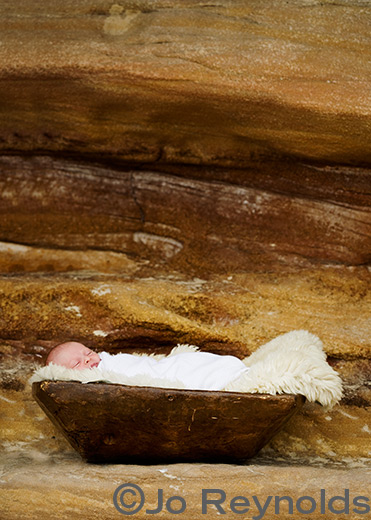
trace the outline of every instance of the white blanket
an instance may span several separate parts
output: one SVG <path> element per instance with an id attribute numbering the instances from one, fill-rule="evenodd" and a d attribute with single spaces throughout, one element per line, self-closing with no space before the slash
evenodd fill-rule
<path id="1" fill-rule="evenodd" d="M 172 380 L 181 382 L 186 389 L 219 391 L 243 375 L 248 373 L 249 369 L 241 360 L 233 356 L 222 356 L 200 351 L 190 351 L 186 352 L 178 352 L 177 355 L 165 356 L 159 359 L 148 355 L 139 356 L 125 353 L 113 355 L 106 352 L 99 353 L 101 360 L 98 370 L 121 373 L 131 378 L 140 375 L 146 378 Z"/>
<path id="2" fill-rule="evenodd" d="M 302 330 L 287 333 L 278 337 L 261 347 L 250 356 L 244 359 L 244 363 L 250 370 L 219 390 L 240 392 L 278 394 L 283 393 L 304 395 L 309 401 L 316 401 L 328 408 L 332 407 L 341 399 L 342 393 L 341 377 L 327 364 L 322 342 L 318 337 L 306 331 Z M 39 368 L 31 378 L 30 382 L 49 380 L 78 381 L 85 383 L 98 381 L 117 384 L 140 386 L 155 386 L 165 388 L 187 388 L 182 381 L 163 377 L 135 375 L 130 376 L 113 371 L 96 368 L 84 370 L 73 370 L 52 364 L 48 366 Z M 198 347 L 187 345 L 179 345 L 172 350 L 167 359 L 185 352 L 198 352 Z M 157 359 L 164 359 L 166 356 L 152 356 Z"/>

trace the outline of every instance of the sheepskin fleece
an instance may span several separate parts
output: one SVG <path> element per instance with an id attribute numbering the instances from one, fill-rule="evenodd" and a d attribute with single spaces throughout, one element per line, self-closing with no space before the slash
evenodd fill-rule
<path id="1" fill-rule="evenodd" d="M 248 373 L 227 386 L 223 391 L 228 391 L 248 393 L 289 394 L 299 394 L 305 396 L 311 402 L 318 402 L 327 408 L 334 406 L 342 398 L 342 388 L 341 379 L 327 362 L 322 342 L 318 337 L 304 330 L 298 330 L 284 334 L 261 346 L 251 355 L 243 360 L 250 369 Z M 152 378 L 140 376 L 130 377 L 113 372 L 103 371 L 98 368 L 82 370 L 75 370 L 51 364 L 37 370 L 30 380 L 30 383 L 46 380 L 73 381 L 78 381 L 82 383 L 101 382 L 134 386 L 152 386 L 164 388 L 186 389 L 180 381 Z M 198 347 L 191 345 L 179 345 L 171 351 L 170 356 L 189 351 L 197 351 Z"/>

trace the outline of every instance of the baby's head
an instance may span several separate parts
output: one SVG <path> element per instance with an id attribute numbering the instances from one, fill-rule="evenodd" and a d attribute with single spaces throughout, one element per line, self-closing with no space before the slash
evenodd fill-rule
<path id="1" fill-rule="evenodd" d="M 94 368 L 98 366 L 100 362 L 100 358 L 99 355 L 81 343 L 70 341 L 72 342 L 66 342 L 58 345 L 51 350 L 46 360 L 46 365 L 53 363 L 57 365 L 80 370 L 88 368 Z"/>

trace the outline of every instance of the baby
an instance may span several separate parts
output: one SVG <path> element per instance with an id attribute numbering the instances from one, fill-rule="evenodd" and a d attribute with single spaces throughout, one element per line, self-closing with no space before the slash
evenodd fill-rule
<path id="1" fill-rule="evenodd" d="M 130 376 L 142 375 L 152 378 L 176 381 L 183 383 L 185 388 L 197 390 L 222 390 L 229 384 L 248 372 L 249 368 L 239 359 L 233 356 L 219 355 L 206 352 L 195 351 L 179 352 L 159 359 L 148 355 L 139 355 L 122 353 L 113 355 L 106 352 L 96 353 L 81 343 L 75 342 L 66 342 L 54 347 L 49 354 L 46 361 L 46 365 L 53 364 L 79 370 L 96 368 L 107 371 L 120 373 Z"/>
<path id="2" fill-rule="evenodd" d="M 219 355 L 199 351 L 196 346 L 181 345 L 173 349 L 169 356 L 156 356 L 121 353 L 114 356 L 106 352 L 97 353 L 78 342 L 67 342 L 54 347 L 47 357 L 46 364 L 60 365 L 72 370 L 67 375 L 65 369 L 41 368 L 48 373 L 38 374 L 33 382 L 51 378 L 53 380 L 79 380 L 83 382 L 94 381 L 112 381 L 116 384 L 128 384 L 199 390 L 208 390 L 275 394 L 280 393 L 304 395 L 311 403 L 317 401 L 324 406 L 332 407 L 342 398 L 342 384 L 339 375 L 327 362 L 322 342 L 318 337 L 305 330 L 295 330 L 277 337 L 263 345 L 242 361 L 234 356 Z M 76 370 L 91 369 L 80 373 Z"/>
<path id="3" fill-rule="evenodd" d="M 53 363 L 67 368 L 71 368 L 81 370 L 88 368 L 95 368 L 100 364 L 101 360 L 99 355 L 81 343 L 70 341 L 72 342 L 66 342 L 58 345 L 51 350 L 46 360 L 46 365 Z"/>

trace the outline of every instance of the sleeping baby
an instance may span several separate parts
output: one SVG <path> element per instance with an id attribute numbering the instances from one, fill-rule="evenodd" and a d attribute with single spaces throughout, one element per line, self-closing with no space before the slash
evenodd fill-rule
<path id="1" fill-rule="evenodd" d="M 228 355 L 218 355 L 207 352 L 194 351 L 182 352 L 158 358 L 144 354 L 140 355 L 123 353 L 112 355 L 106 352 L 96 353 L 81 343 L 75 342 L 66 342 L 54 347 L 49 354 L 46 361 L 47 366 L 51 363 L 65 367 L 80 370 L 94 368 L 98 368 L 105 371 L 115 372 L 131 376 L 143 375 L 152 378 L 177 381 L 183 383 L 185 388 L 197 390 L 222 390 L 248 372 L 249 368 L 239 358 Z"/>
<path id="2" fill-rule="evenodd" d="M 97 353 L 78 342 L 67 342 L 54 347 L 47 357 L 46 364 L 52 366 L 40 368 L 33 378 L 33 382 L 48 379 L 56 380 L 103 381 L 121 384 L 155 386 L 201 390 L 207 390 L 277 394 L 282 393 L 304 395 L 311 403 L 316 401 L 327 407 L 333 407 L 342 397 L 342 384 L 339 375 L 327 362 L 323 344 L 318 337 L 305 330 L 296 330 L 278 336 L 260 347 L 242 361 L 234 356 L 213 354 L 199 351 L 198 347 L 189 345 L 177 345 L 168 356 L 157 356 L 141 354 L 128 354 L 124 353 L 113 355 L 106 352 Z M 67 371 L 59 366 L 74 370 Z"/>

